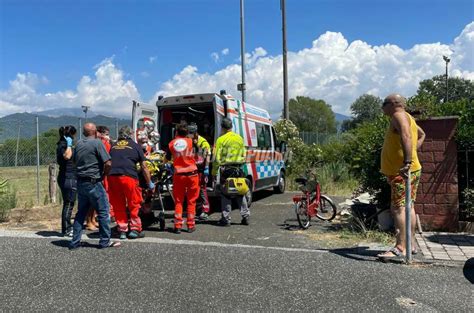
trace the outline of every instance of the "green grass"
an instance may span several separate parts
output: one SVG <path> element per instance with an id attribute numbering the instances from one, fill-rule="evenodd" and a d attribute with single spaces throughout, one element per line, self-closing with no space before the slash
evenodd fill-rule
<path id="1" fill-rule="evenodd" d="M 0 179 L 7 179 L 10 184 L 17 192 L 17 207 L 30 207 L 37 204 L 37 198 L 36 193 L 37 183 L 36 166 L 26 166 L 22 167 L 4 167 L 0 168 Z M 40 166 L 40 184 L 39 188 L 40 194 L 40 205 L 44 204 L 45 199 L 49 194 L 49 179 L 48 166 Z M 60 193 L 58 187 L 58 197 Z"/>

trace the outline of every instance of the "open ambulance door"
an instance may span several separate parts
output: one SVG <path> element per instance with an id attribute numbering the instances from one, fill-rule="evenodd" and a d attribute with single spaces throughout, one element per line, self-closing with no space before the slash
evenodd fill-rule
<path id="1" fill-rule="evenodd" d="M 133 101 L 132 118 L 132 127 L 134 134 L 133 138 L 137 143 L 138 141 L 137 135 L 141 132 L 145 131 L 149 135 L 153 132 L 158 132 L 158 110 L 156 106 L 147 104 L 138 103 L 137 101 Z"/>

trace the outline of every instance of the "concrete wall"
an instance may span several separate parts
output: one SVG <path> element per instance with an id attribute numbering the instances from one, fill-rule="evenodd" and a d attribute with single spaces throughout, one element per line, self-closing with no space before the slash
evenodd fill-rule
<path id="1" fill-rule="evenodd" d="M 457 158 L 457 147 L 454 139 L 457 123 L 457 117 L 442 117 L 423 120 L 418 120 L 417 123 L 426 132 L 426 139 L 418 155 L 422 165 L 422 174 L 415 204 L 415 212 L 420 215 L 421 222 L 424 230 L 435 230 L 458 231 L 459 208 Z"/>

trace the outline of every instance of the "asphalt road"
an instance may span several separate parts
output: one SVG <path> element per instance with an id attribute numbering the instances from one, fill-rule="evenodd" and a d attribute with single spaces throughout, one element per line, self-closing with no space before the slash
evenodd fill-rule
<path id="1" fill-rule="evenodd" d="M 356 249 L 322 249 L 320 243 L 310 240 L 294 231 L 288 196 L 271 196 L 259 200 L 253 206 L 252 224 L 248 226 L 234 225 L 229 228 L 220 228 L 211 224 L 199 225 L 196 233 L 176 235 L 168 232 L 147 231 L 147 239 L 123 242 L 123 247 L 103 250 L 96 249 L 97 240 L 91 239 L 84 248 L 73 251 L 66 249 L 68 241 L 47 232 L 33 233 L 0 231 L 0 311 L 55 311 L 64 310 L 117 311 L 207 311 L 211 310 L 234 311 L 442 311 L 469 312 L 474 308 L 473 268 L 417 266 L 412 267 L 376 262 L 373 257 L 375 251 Z M 238 212 L 233 212 L 235 220 L 239 221 Z"/>

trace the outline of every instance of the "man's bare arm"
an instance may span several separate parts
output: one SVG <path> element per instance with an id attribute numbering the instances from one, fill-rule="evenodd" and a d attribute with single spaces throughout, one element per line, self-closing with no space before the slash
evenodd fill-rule
<path id="1" fill-rule="evenodd" d="M 401 144 L 403 152 L 404 157 L 404 161 L 412 161 L 412 138 L 410 128 L 410 122 L 408 118 L 404 112 L 398 112 L 393 115 L 392 122 L 393 127 L 397 130 L 400 135 L 401 139 Z"/>
<path id="2" fill-rule="evenodd" d="M 420 149 L 423 143 L 426 136 L 425 132 L 423 130 L 420 126 L 417 125 L 418 134 L 417 149 L 418 150 Z"/>
<path id="3" fill-rule="evenodd" d="M 109 160 L 104 163 L 104 176 L 108 176 L 110 172 L 112 163 L 111 160 Z"/>

